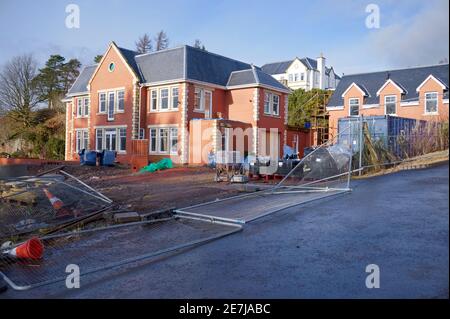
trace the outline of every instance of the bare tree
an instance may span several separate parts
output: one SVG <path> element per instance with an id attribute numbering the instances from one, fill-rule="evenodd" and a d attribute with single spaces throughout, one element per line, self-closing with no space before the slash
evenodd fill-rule
<path id="1" fill-rule="evenodd" d="M 32 112 L 38 105 L 41 101 L 39 92 L 36 88 L 33 80 L 37 73 L 37 64 L 31 55 L 23 55 L 15 57 L 5 65 L 0 74 L 0 112 L 8 116 L 17 122 L 22 124 L 26 127 L 32 126 Z"/>
<path id="2" fill-rule="evenodd" d="M 151 52 L 153 48 L 152 43 L 152 41 L 150 37 L 146 32 L 143 36 L 139 37 L 138 41 L 135 42 L 136 47 L 136 51 L 142 54 L 145 53 Z"/>
<path id="3" fill-rule="evenodd" d="M 199 39 L 196 39 L 194 43 L 194 47 L 202 50 L 206 51 L 206 48 L 205 47 Z"/>
<path id="4" fill-rule="evenodd" d="M 156 51 L 164 50 L 164 49 L 168 48 L 169 44 L 169 40 L 166 34 L 162 29 L 160 32 L 158 32 L 155 38 L 156 48 L 155 46 Z"/>

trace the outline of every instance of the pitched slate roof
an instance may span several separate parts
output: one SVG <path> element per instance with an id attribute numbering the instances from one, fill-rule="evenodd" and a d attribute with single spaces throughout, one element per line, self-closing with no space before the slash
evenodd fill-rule
<path id="1" fill-rule="evenodd" d="M 179 80 L 190 80 L 219 85 L 225 87 L 229 81 L 232 71 L 252 70 L 253 65 L 213 53 L 186 45 L 180 47 L 143 54 L 139 54 L 134 51 L 117 47 L 127 62 L 139 78 L 141 83 L 154 84 L 166 81 Z M 75 82 L 73 89 L 68 94 L 81 93 L 87 91 L 86 87 L 97 65 L 86 67 Z M 288 89 L 262 70 L 257 68 L 256 73 L 260 80 L 250 79 L 244 80 L 245 84 L 261 84 L 284 90 Z"/>
<path id="2" fill-rule="evenodd" d="M 74 94 L 76 94 L 83 93 L 88 91 L 87 86 L 90 79 L 92 75 L 97 67 L 97 64 L 93 65 L 92 65 L 84 67 L 70 89 L 69 90 L 67 95 L 70 96 Z"/>
<path id="3" fill-rule="evenodd" d="M 253 66 L 252 68 L 238 71 L 234 71 L 231 73 L 227 83 L 227 87 L 231 87 L 230 88 L 238 86 L 250 85 L 254 84 L 267 86 L 275 88 L 282 90 L 290 90 L 278 81 L 270 75 L 264 72 L 259 68 Z"/>
<path id="4" fill-rule="evenodd" d="M 277 62 L 266 64 L 261 67 L 261 68 L 264 72 L 272 75 L 275 74 L 281 74 L 286 72 L 287 68 L 291 65 L 294 60 L 288 60 L 290 61 Z"/>
<path id="5" fill-rule="evenodd" d="M 138 77 L 142 82 L 142 78 L 141 75 L 139 71 L 139 68 L 136 62 L 136 56 L 140 54 L 138 52 L 123 48 L 119 47 L 118 48 L 129 65 L 133 70 Z"/>
<path id="6" fill-rule="evenodd" d="M 401 87 L 408 92 L 403 96 L 403 100 L 408 101 L 413 101 L 418 99 L 418 94 L 415 89 L 431 74 L 441 81 L 448 87 L 449 83 L 449 64 L 410 68 L 358 74 L 343 76 L 329 101 L 328 106 L 343 106 L 343 100 L 342 95 L 352 83 L 356 83 L 359 86 L 365 88 L 369 95 L 365 100 L 364 104 L 375 104 L 379 103 L 379 98 L 376 94 L 377 92 L 389 78 Z"/>

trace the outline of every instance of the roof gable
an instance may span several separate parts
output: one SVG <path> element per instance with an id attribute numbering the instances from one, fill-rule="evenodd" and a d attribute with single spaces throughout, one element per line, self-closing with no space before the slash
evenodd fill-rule
<path id="1" fill-rule="evenodd" d="M 401 84 L 396 83 L 394 80 L 390 79 L 388 79 L 383 85 L 376 93 L 377 96 L 379 96 L 381 92 L 388 84 L 392 84 L 393 85 L 399 90 L 401 94 L 403 94 L 407 93 L 406 89 L 401 86 Z"/>
<path id="2" fill-rule="evenodd" d="M 443 90 L 447 90 L 448 88 L 447 83 L 446 85 L 443 81 L 436 77 L 432 74 L 430 74 L 416 89 L 417 92 L 419 92 L 421 88 L 427 81 L 432 80 L 433 80 L 439 84 Z"/>
<path id="3" fill-rule="evenodd" d="M 348 87 L 342 94 L 342 98 L 346 97 L 345 96 L 352 87 L 356 87 L 362 94 L 365 97 L 370 95 L 366 88 L 365 89 L 363 85 L 358 85 L 357 83 L 353 82 Z"/>

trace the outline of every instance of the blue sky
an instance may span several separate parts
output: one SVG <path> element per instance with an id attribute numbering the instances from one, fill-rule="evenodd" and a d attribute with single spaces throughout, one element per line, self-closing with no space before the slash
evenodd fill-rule
<path id="1" fill-rule="evenodd" d="M 307 56 L 314 58 L 323 52 L 327 59 L 327 64 L 333 66 L 338 73 L 353 73 L 421 65 L 437 64 L 439 60 L 449 57 L 449 0 L 339 0 L 304 0 L 271 1 L 257 0 L 167 0 L 161 1 L 127 0 L 73 0 L 69 1 L 57 0 L 26 1 L 22 0 L 0 0 L 0 27 L 2 31 L 0 46 L 0 65 L 14 56 L 25 53 L 32 53 L 40 64 L 51 54 L 59 53 L 68 58 L 76 57 L 86 64 L 90 64 L 94 56 L 104 52 L 112 39 L 120 46 L 134 49 L 136 39 L 145 32 L 153 35 L 163 28 L 169 36 L 171 46 L 193 43 L 196 38 L 200 39 L 210 51 L 258 65 L 271 62 Z M 68 29 L 65 25 L 66 14 L 65 9 L 72 2 L 80 7 L 80 29 Z M 367 14 L 365 8 L 370 2 L 380 7 L 380 29 L 368 29 L 365 24 Z"/>

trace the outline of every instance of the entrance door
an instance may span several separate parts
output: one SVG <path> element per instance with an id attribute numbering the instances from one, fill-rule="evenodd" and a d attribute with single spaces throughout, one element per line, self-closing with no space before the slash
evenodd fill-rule
<path id="1" fill-rule="evenodd" d="M 106 150 L 110 150 L 115 151 L 116 149 L 116 134 L 117 134 L 115 129 L 106 129 L 105 132 L 105 136 Z"/>

